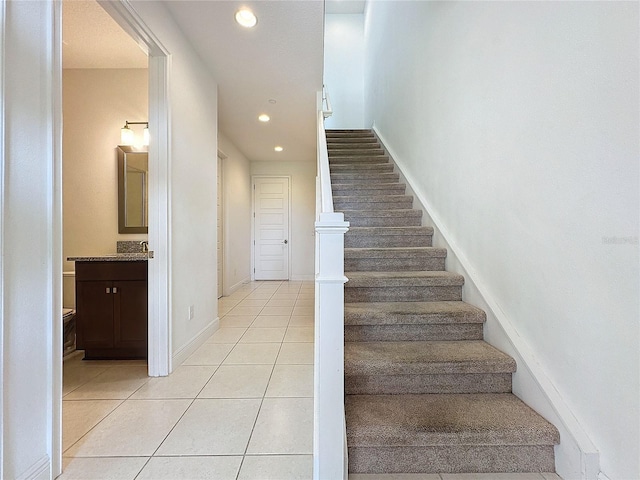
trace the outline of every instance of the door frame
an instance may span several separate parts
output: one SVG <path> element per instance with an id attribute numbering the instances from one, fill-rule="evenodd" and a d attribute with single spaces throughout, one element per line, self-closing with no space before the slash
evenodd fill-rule
<path id="1" fill-rule="evenodd" d="M 292 177 L 289 175 L 251 175 L 251 193 L 252 197 L 251 204 L 251 280 L 255 282 L 255 253 L 256 241 L 255 228 L 255 214 L 256 210 L 255 205 L 255 193 L 256 179 L 261 178 L 286 178 L 288 181 L 287 203 L 288 207 L 288 229 L 287 233 L 288 239 L 288 246 L 287 253 L 288 259 L 287 280 L 290 281 L 291 277 L 292 264 L 291 259 L 291 247 L 292 243 L 291 239 L 292 197 Z"/>
<path id="2" fill-rule="evenodd" d="M 222 255 L 217 256 L 217 263 L 220 269 L 220 275 L 218 275 L 218 287 L 217 295 L 225 296 L 226 292 L 225 288 L 226 260 L 226 253 L 227 249 L 226 238 L 226 222 L 224 176 L 224 166 L 227 155 L 218 148 L 217 155 L 217 187 L 219 187 L 219 191 L 217 191 L 217 197 L 219 197 L 221 204 L 221 215 L 218 216 L 217 221 L 217 227 L 219 224 L 222 238 L 216 240 L 220 242 Z M 216 206 L 216 213 L 217 211 L 217 204 Z"/>
<path id="3" fill-rule="evenodd" d="M 148 360 L 149 376 L 166 376 L 172 371 L 171 358 L 171 304 L 170 293 L 171 289 L 170 276 L 171 252 L 171 204 L 169 179 L 171 162 L 170 88 L 171 68 L 171 57 L 168 51 L 127 0 L 112 1 L 106 0 L 97 0 L 107 12 L 138 44 L 148 54 L 149 64 L 149 127 L 151 140 L 148 151 L 149 159 L 149 199 L 148 214 L 149 222 L 148 237 L 153 256 L 148 263 L 149 274 L 148 287 L 149 315 Z"/>
<path id="4" fill-rule="evenodd" d="M 171 55 L 140 17 L 128 0 L 98 0 L 99 4 L 138 44 L 149 57 L 149 125 L 151 140 L 149 148 L 149 225 L 148 238 L 155 257 L 148 260 L 148 300 L 149 304 L 148 365 L 149 376 L 166 376 L 172 371 L 171 344 L 171 279 L 170 275 L 171 255 L 171 230 L 170 215 L 171 203 L 169 179 L 171 162 L 170 87 L 171 71 Z M 62 162 L 62 1 L 56 0 L 52 3 L 54 10 L 54 24 L 52 28 L 54 64 L 52 102 L 54 122 L 52 134 L 53 170 L 56 181 L 61 180 Z M 52 351 L 51 387 L 52 397 L 51 457 L 53 478 L 62 472 L 62 349 L 53 344 Z M 61 188 L 53 192 L 53 260 L 52 277 L 53 294 L 61 306 L 62 288 L 62 211 Z M 53 321 L 52 339 L 62 339 L 61 322 Z M 60 318 L 60 308 L 54 315 L 54 319 Z"/>

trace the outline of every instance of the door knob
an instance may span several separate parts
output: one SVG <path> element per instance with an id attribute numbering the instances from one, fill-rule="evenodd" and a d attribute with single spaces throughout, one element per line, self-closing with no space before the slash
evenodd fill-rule
<path id="1" fill-rule="evenodd" d="M 288 244 L 288 240 L 285 239 L 283 242 L 284 244 Z"/>

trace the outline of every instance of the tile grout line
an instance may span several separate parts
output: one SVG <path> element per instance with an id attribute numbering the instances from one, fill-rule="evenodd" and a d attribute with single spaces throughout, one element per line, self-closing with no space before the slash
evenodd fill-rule
<path id="1" fill-rule="evenodd" d="M 225 356 L 209 378 L 204 384 L 202 388 L 198 392 L 191 401 L 185 410 L 162 440 L 158 445 L 143 467 L 133 479 L 136 480 L 142 472 L 151 459 L 155 457 L 158 451 L 180 422 L 182 420 L 198 398 L 202 391 L 213 377 L 223 363 L 236 345 L 238 344 L 239 340 L 233 344 L 234 346 Z"/>
<path id="2" fill-rule="evenodd" d="M 161 441 L 148 459 L 143 467 L 134 478 L 134 480 L 137 479 L 151 459 L 155 457 L 158 451 L 180 422 L 195 402 L 202 390 L 215 374 L 224 361 L 228 356 L 233 349 L 233 347 L 225 356 L 220 364 L 216 368 L 214 372 L 209 379 L 195 396 L 191 399 L 188 406 Z M 237 345 L 238 341 L 233 346 Z"/>
<path id="3" fill-rule="evenodd" d="M 253 327 L 258 317 L 273 298 L 279 294 L 292 295 L 292 291 L 281 289 L 284 284 L 281 281 L 276 289 L 268 292 L 269 296 L 257 315 L 251 315 L 254 317 L 247 327 L 241 327 L 245 330 L 236 342 L 231 342 L 232 348 L 217 365 L 205 365 L 214 367 L 213 371 L 204 382 L 203 385 L 193 397 L 170 397 L 166 396 L 155 398 L 143 398 L 137 399 L 132 397 L 151 381 L 151 377 L 146 377 L 145 381 L 134 389 L 124 398 L 109 398 L 104 400 L 114 400 L 119 402 L 114 408 L 64 451 L 67 451 L 75 445 L 123 405 L 128 402 L 128 404 L 134 403 L 140 400 L 154 400 L 158 401 L 171 400 L 190 400 L 186 408 L 150 456 L 142 455 L 136 455 L 135 457 L 147 459 L 135 475 L 134 479 L 138 478 L 148 465 L 151 459 L 155 457 L 158 451 L 185 416 L 195 402 L 229 356 L 235 347 L 239 345 L 242 339 L 249 329 L 258 327 Z M 293 344 L 314 343 L 312 342 L 285 342 L 286 335 L 290 331 L 292 318 L 296 307 L 307 307 L 308 305 L 298 305 L 302 292 L 302 282 L 297 289 L 296 298 L 291 310 L 287 315 L 288 319 L 284 331 L 284 336 L 280 342 L 255 342 L 259 343 L 280 343 L 279 347 L 273 361 L 267 383 L 260 399 L 260 404 L 240 462 L 236 479 L 240 474 L 245 458 L 249 456 L 247 452 L 257 424 L 265 399 L 269 398 L 267 394 L 273 377 L 279 356 L 282 352 L 285 343 Z M 69 391 L 65 396 L 73 392 L 113 369 L 113 367 L 126 367 L 130 365 L 107 365 L 105 370 Z M 262 284 L 245 293 L 232 309 L 252 294 L 260 291 Z M 101 399 L 80 398 L 75 400 L 71 399 L 65 400 L 69 402 L 96 401 Z M 272 456 L 281 456 L 293 455 L 308 456 L 308 454 L 268 454 Z M 103 456 L 73 457 L 66 458 L 104 458 Z M 306 396 L 285 396 L 289 398 L 314 398 Z M 120 458 L 129 458 L 129 456 L 122 456 L 114 455 L 105 457 Z M 309 365 L 308 363 L 282 364 L 283 365 Z M 307 327 L 310 325 L 298 325 L 294 327 Z M 275 305 L 274 307 L 281 308 L 290 307 Z M 308 303 L 309 298 L 305 298 L 303 303 Z M 204 457 L 213 456 L 217 457 L 220 455 L 204 455 Z M 306 296 L 313 292 L 304 292 Z M 182 457 L 191 455 L 176 455 Z M 190 367 L 199 365 L 186 365 Z M 285 398 L 285 397 L 272 397 L 276 398 Z"/>
<path id="4" fill-rule="evenodd" d="M 267 391 L 269 387 L 280 351 L 282 347 L 282 341 L 275 357 L 273 363 L 270 375 L 266 385 L 257 411 L 256 416 L 249 434 L 242 458 L 236 476 L 236 480 L 239 478 L 247 453 L 256 425 L 257 424 Z"/>

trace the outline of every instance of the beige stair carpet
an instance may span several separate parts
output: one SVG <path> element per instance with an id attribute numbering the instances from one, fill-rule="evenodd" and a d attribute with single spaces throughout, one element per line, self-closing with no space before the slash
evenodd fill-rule
<path id="1" fill-rule="evenodd" d="M 422 225 L 422 211 L 413 207 L 413 202 L 383 147 L 370 130 L 328 130 L 327 139 L 335 210 L 343 212 L 351 227 L 345 238 L 345 273 L 349 280 L 345 287 L 345 402 L 350 473 L 477 473 L 554 472 L 554 445 L 560 443 L 558 430 L 511 393 L 515 360 L 483 341 L 484 312 L 462 301 L 463 276 L 445 271 L 446 249 L 432 247 L 433 228 Z"/>

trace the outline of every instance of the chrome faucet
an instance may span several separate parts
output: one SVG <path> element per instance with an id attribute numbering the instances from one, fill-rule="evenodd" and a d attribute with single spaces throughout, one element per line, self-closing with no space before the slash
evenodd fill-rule
<path id="1" fill-rule="evenodd" d="M 149 246 L 148 241 L 140 241 L 140 245 L 142 250 L 142 253 L 148 253 L 149 251 Z"/>

